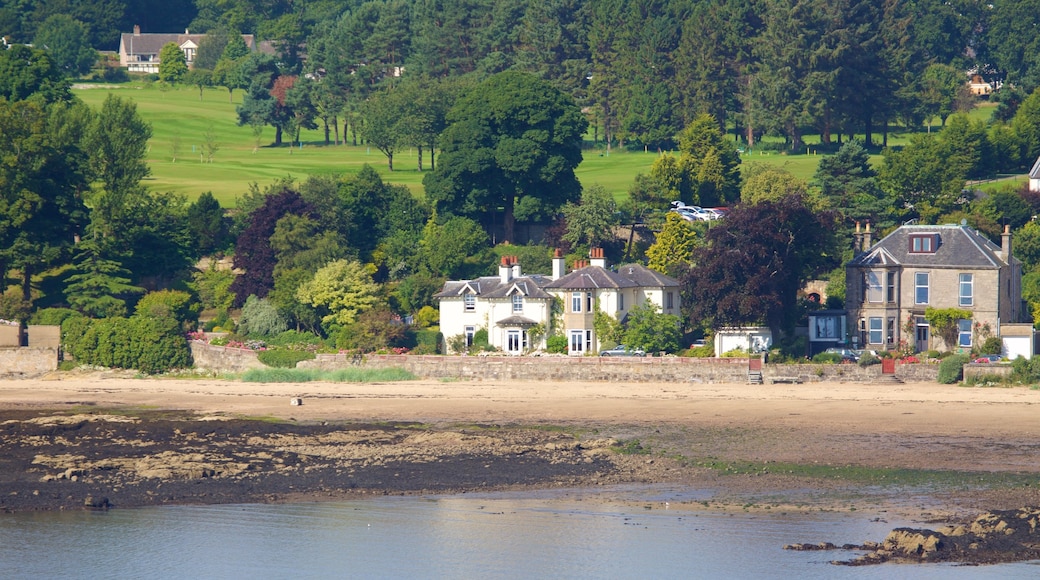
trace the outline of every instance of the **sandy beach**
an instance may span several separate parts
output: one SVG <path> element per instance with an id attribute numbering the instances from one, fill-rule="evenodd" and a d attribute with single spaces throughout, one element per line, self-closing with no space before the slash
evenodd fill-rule
<path id="1" fill-rule="evenodd" d="M 1028 388 L 973 388 L 926 383 L 910 384 L 821 383 L 772 385 L 718 384 L 603 383 L 595 382 L 539 383 L 421 380 L 383 384 L 260 384 L 212 379 L 139 379 L 122 372 L 60 373 L 37 379 L 0 381 L 0 413 L 17 413 L 69 409 L 122 407 L 194 411 L 202 417 L 277 418 L 296 424 L 351 423 L 367 424 L 416 423 L 456 432 L 468 425 L 516 427 L 555 426 L 587 438 L 638 441 L 647 452 L 615 465 L 610 482 L 668 483 L 717 489 L 715 506 L 840 508 L 851 504 L 879 509 L 896 509 L 919 518 L 941 519 L 988 509 L 1007 509 L 1040 503 L 1037 484 L 1040 480 L 1040 391 Z M 704 469 L 708 462 L 751 462 L 909 470 L 1015 474 L 1016 484 L 966 487 L 940 482 L 909 491 L 898 487 L 864 492 L 862 482 L 787 476 L 763 468 L 762 473 L 728 476 L 716 469 Z M 573 472 L 569 484 L 590 484 L 590 477 Z M 302 406 L 290 405 L 292 398 L 302 399 Z"/>

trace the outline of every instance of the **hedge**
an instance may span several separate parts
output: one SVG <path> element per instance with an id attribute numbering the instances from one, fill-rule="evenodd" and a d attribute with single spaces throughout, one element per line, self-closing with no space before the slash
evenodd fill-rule
<path id="1" fill-rule="evenodd" d="M 969 357 L 965 355 L 951 355 L 942 360 L 939 366 L 937 377 L 937 381 L 942 384 L 951 384 L 960 382 L 963 377 L 963 366 L 969 362 Z"/>
<path id="2" fill-rule="evenodd" d="M 280 349 L 272 349 L 258 352 L 258 360 L 266 366 L 276 368 L 295 368 L 298 362 L 305 360 L 311 360 L 315 359 L 315 354 L 311 352 L 307 351 Z"/>
<path id="3" fill-rule="evenodd" d="M 135 369 L 148 374 L 155 374 L 178 368 L 187 368 L 193 366 L 189 347 L 179 322 L 171 317 L 156 318 L 135 316 L 128 318 L 117 317 L 98 319 L 90 319 L 83 317 L 69 317 L 62 324 L 62 339 L 64 347 L 79 363 L 114 368 Z"/>

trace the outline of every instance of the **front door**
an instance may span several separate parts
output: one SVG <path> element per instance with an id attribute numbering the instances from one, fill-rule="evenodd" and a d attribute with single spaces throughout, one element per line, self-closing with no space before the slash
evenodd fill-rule
<path id="1" fill-rule="evenodd" d="M 916 352 L 923 352 L 929 350 L 930 329 L 927 320 L 923 317 L 916 317 Z"/>
<path id="2" fill-rule="evenodd" d="M 522 330 L 508 330 L 506 338 L 506 351 L 511 354 L 521 354 L 523 349 L 522 342 Z"/>
<path id="3" fill-rule="evenodd" d="M 569 350 L 568 354 L 575 355 L 581 355 L 584 353 L 585 337 L 585 330 L 571 330 L 569 336 Z"/>

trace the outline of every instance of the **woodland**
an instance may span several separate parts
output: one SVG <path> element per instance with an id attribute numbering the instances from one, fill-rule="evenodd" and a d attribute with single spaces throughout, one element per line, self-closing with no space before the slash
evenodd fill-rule
<path id="1" fill-rule="evenodd" d="M 182 333 L 201 327 L 231 331 L 234 343 L 264 349 L 288 343 L 316 349 L 437 351 L 435 294 L 444 281 L 488 274 L 500 255 L 520 256 L 527 272 L 546 272 L 553 247 L 564 250 L 571 262 L 602 246 L 613 263 L 639 259 L 683 282 L 683 320 L 648 319 L 645 328 L 608 330 L 635 348 L 666 327 L 675 328 L 668 352 L 725 324 L 766 323 L 787 337 L 811 305 L 797 294 L 806 279 L 828 278 L 829 307 L 841 307 L 853 225 L 869 220 L 882 234 L 905 222 L 965 222 L 993 237 L 1010 224 L 1025 268 L 1024 299 L 1040 308 L 1040 196 L 1013 183 L 977 190 L 971 182 L 1024 172 L 1040 155 L 1040 48 L 1029 34 L 1035 2 L 834 2 L 789 0 L 537 2 L 238 2 L 0 1 L 0 30 L 10 47 L 0 52 L 0 135 L 9 146 L 0 156 L 0 264 L 4 285 L 0 317 L 18 323 L 61 323 L 69 327 L 77 359 L 158 371 L 185 364 Z M 150 127 L 130 99 L 110 95 L 98 109 L 83 105 L 70 91 L 73 77 L 126 81 L 121 70 L 84 65 L 83 49 L 115 50 L 119 35 L 136 25 L 147 33 L 185 29 L 209 34 L 190 70 L 177 50 L 165 52 L 156 83 L 245 93 L 235 111 L 242 126 L 275 128 L 274 146 L 292 146 L 303 128 L 323 128 L 326 143 L 363 142 L 380 151 L 392 171 L 394 155 L 406 145 L 427 161 L 421 195 L 385 182 L 370 166 L 351 174 L 310 176 L 245 187 L 231 211 L 205 192 L 189 198 L 145 190 Z M 600 187 L 580 185 L 573 173 L 588 144 L 663 152 L 620 202 Z M 796 155 L 809 134 L 824 155 L 810 181 L 780 168 L 743 168 L 742 154 L 766 148 Z M 671 201 L 732 208 L 720 222 L 687 223 L 665 211 Z M 978 100 L 966 91 L 969 71 L 993 84 L 994 114 L 985 120 L 968 115 Z M 521 223 L 545 228 L 539 243 L 517 244 L 515 227 Z M 275 54 L 245 51 L 239 32 L 273 42 Z M 886 147 L 891 127 L 912 133 L 903 145 Z M 173 353 L 157 362 L 146 358 L 167 350 L 127 346 L 158 342 Z M 215 266 L 221 257 L 231 259 L 235 270 Z"/>

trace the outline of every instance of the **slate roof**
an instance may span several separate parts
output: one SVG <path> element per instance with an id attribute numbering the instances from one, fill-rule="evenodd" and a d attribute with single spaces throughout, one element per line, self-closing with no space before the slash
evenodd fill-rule
<path id="1" fill-rule="evenodd" d="M 513 279 L 504 284 L 499 276 L 490 276 L 478 278 L 473 280 L 447 281 L 440 292 L 434 295 L 435 298 L 447 298 L 461 296 L 467 287 L 475 294 L 483 299 L 506 298 L 514 294 L 514 288 L 527 298 L 540 299 L 547 299 L 552 297 L 542 289 L 551 281 L 548 277 L 540 275 L 529 275 Z"/>
<path id="2" fill-rule="evenodd" d="M 165 33 L 142 33 L 136 34 L 132 33 L 121 33 L 121 45 L 128 55 L 151 54 L 159 54 L 163 46 L 171 42 L 180 46 L 190 39 L 197 47 L 207 35 L 203 34 Z M 255 49 L 254 35 L 250 34 L 241 35 L 247 46 L 251 51 Z"/>
<path id="3" fill-rule="evenodd" d="M 548 284 L 545 288 L 571 290 L 587 290 L 611 288 L 617 289 L 639 287 L 679 287 L 679 282 L 675 279 L 653 271 L 639 264 L 632 264 L 619 265 L 616 272 L 597 266 L 590 266 L 576 270 Z"/>
<path id="4" fill-rule="evenodd" d="M 1031 179 L 1040 179 L 1040 156 L 1038 158 L 1032 167 L 1027 176 Z"/>
<path id="5" fill-rule="evenodd" d="M 987 269 L 995 269 L 1007 263 L 1001 256 L 1001 247 L 978 232 L 966 226 L 954 225 L 903 225 L 879 241 L 867 251 L 852 260 L 849 266 L 862 267 L 899 265 L 907 267 L 937 267 Z M 939 245 L 934 253 L 910 253 L 910 234 L 939 234 Z M 1012 262 L 1019 261 L 1012 257 Z"/>

